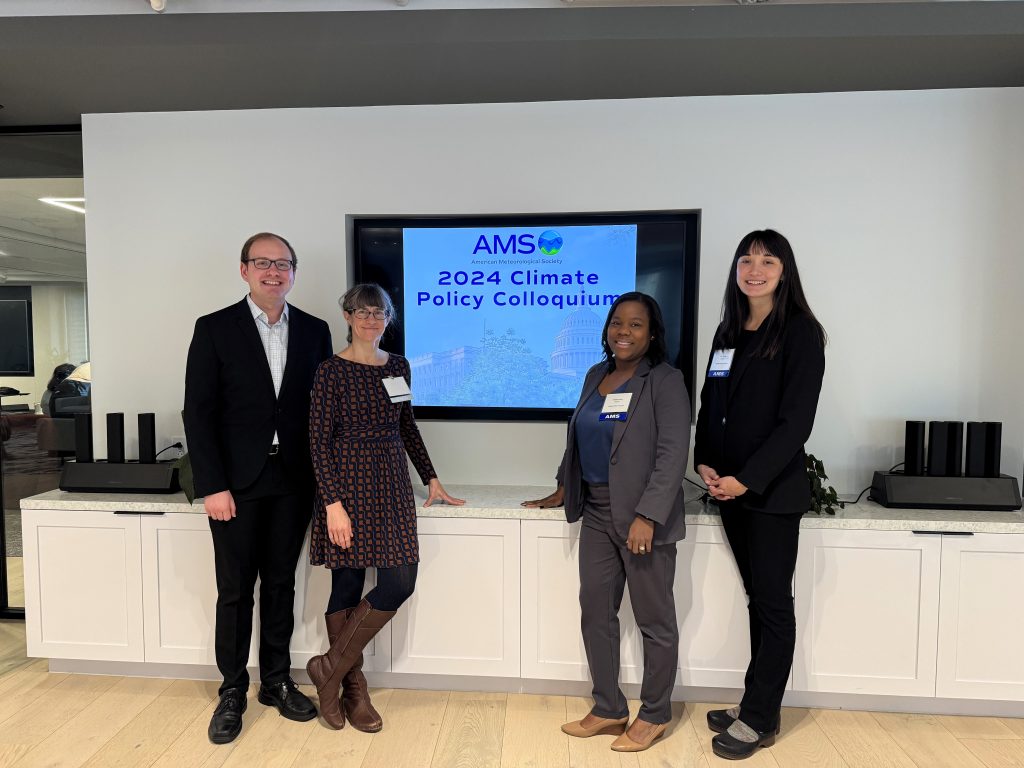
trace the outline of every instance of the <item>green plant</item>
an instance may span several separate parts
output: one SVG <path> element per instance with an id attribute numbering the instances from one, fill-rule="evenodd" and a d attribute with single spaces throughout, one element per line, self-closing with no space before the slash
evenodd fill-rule
<path id="1" fill-rule="evenodd" d="M 836 490 L 831 486 L 825 486 L 822 482 L 828 479 L 823 462 L 809 453 L 806 457 L 806 468 L 811 494 L 811 506 L 808 510 L 820 515 L 824 510 L 827 514 L 834 515 L 835 511 L 832 505 L 838 505 L 841 509 L 845 508 L 845 503 L 839 500 Z"/>

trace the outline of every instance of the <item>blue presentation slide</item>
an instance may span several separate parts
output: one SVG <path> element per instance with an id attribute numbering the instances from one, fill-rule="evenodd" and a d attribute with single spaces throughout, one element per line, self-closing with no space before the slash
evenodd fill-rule
<path id="1" fill-rule="evenodd" d="M 637 228 L 636 224 L 543 227 L 475 228 L 407 228 L 403 230 L 404 288 L 403 323 L 415 405 L 477 407 L 574 408 L 587 370 L 602 357 L 600 335 L 609 307 L 618 295 L 636 289 Z"/>

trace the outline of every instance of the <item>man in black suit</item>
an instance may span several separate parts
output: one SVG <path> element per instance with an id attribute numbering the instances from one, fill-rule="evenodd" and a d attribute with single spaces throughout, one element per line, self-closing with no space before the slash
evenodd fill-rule
<path id="1" fill-rule="evenodd" d="M 333 351 L 328 324 L 286 303 L 285 298 L 294 283 L 298 260 L 290 244 L 277 234 L 260 233 L 246 240 L 241 253 L 240 275 L 249 285 L 249 294 L 238 303 L 198 319 L 188 354 L 185 388 L 184 423 L 193 469 L 196 494 L 203 497 L 213 537 L 218 594 L 215 635 L 216 660 L 224 679 L 207 735 L 214 744 L 232 742 L 241 730 L 249 681 L 246 665 L 251 637 L 255 581 L 260 577 L 260 703 L 277 707 L 284 717 L 305 722 L 316 716 L 316 709 L 290 678 L 289 644 L 293 629 L 294 573 L 313 505 L 314 483 L 308 441 L 309 395 L 315 370 Z"/>

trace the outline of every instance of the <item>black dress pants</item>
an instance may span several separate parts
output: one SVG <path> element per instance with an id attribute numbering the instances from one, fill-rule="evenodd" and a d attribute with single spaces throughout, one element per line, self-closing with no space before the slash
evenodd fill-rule
<path id="1" fill-rule="evenodd" d="M 748 597 L 751 657 L 744 681 L 745 692 L 740 705 L 740 720 L 760 732 L 777 728 L 781 703 L 792 665 L 796 638 L 796 626 L 792 587 L 798 549 L 799 527 L 803 512 L 791 514 L 772 514 L 750 510 L 739 500 L 720 504 L 723 525 Z"/>
<path id="2" fill-rule="evenodd" d="M 234 495 L 237 516 L 229 521 L 209 520 L 213 537 L 218 595 L 216 608 L 215 649 L 217 664 L 223 678 L 220 693 L 232 688 L 247 689 L 249 680 L 246 664 L 251 640 L 255 582 L 260 578 L 260 627 L 259 660 L 261 682 L 268 684 L 284 681 L 289 677 L 290 663 L 289 645 L 293 630 L 294 578 L 298 558 L 311 516 L 313 496 L 311 487 L 297 491 L 286 475 L 280 459 L 272 455 L 254 485 Z"/>

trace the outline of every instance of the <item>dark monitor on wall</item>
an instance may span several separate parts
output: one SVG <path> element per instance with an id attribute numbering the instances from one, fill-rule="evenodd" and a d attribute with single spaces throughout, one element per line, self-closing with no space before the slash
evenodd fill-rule
<path id="1" fill-rule="evenodd" d="M 354 223 L 354 281 L 379 283 L 393 299 L 398 315 L 382 345 L 410 359 L 413 399 L 419 419 L 565 421 L 576 404 L 586 370 L 602 359 L 601 334 L 610 305 L 619 294 L 638 289 L 656 298 L 664 315 L 669 362 L 682 370 L 693 399 L 700 215 L 697 211 L 591 214 L 381 218 L 355 218 Z"/>
<path id="2" fill-rule="evenodd" d="M 31 287 L 0 286 L 0 354 L 0 377 L 34 376 L 34 361 L 32 328 Z"/>

